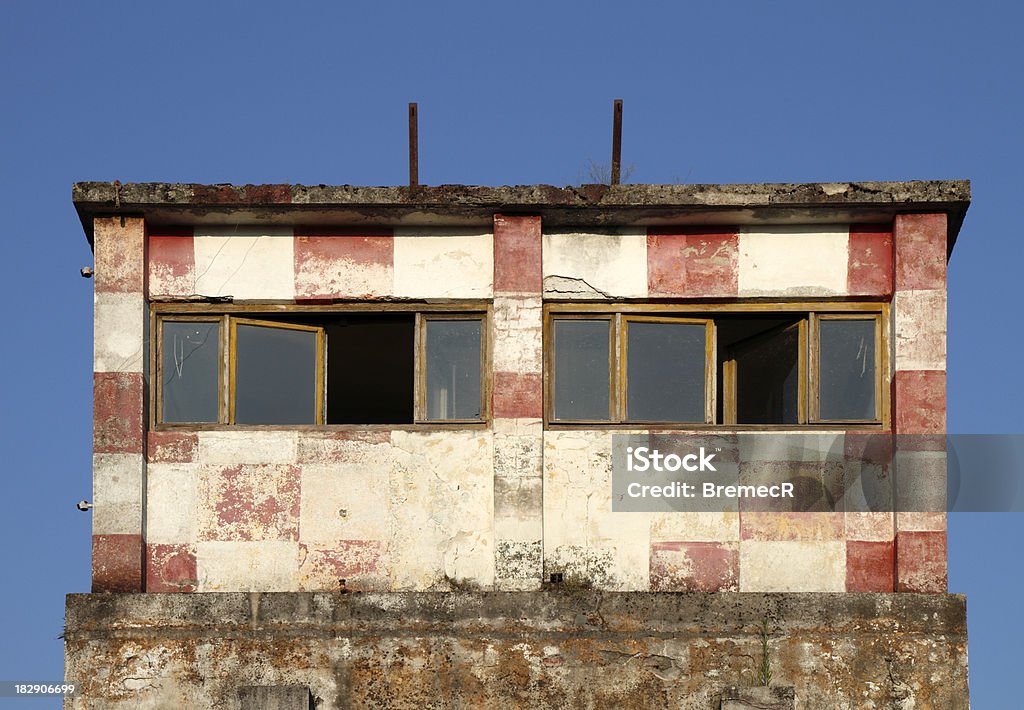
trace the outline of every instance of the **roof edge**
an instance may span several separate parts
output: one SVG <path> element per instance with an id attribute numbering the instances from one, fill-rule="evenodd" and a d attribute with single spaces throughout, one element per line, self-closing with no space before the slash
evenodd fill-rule
<path id="1" fill-rule="evenodd" d="M 670 219 L 674 213 L 689 214 L 747 210 L 760 215 L 804 209 L 827 208 L 855 213 L 884 212 L 944 211 L 949 217 L 949 250 L 955 241 L 972 196 L 969 180 L 929 180 L 925 181 L 876 182 L 713 184 L 646 184 L 590 185 L 559 187 L 548 185 L 490 186 L 455 185 L 374 187 L 283 184 L 248 185 L 177 183 L 78 182 L 72 186 L 72 199 L 91 242 L 91 218 L 99 214 L 159 213 L 165 220 L 177 213 L 209 215 L 243 211 L 279 215 L 292 212 L 295 216 L 335 210 L 357 212 L 369 218 L 452 213 L 468 218 L 500 211 L 550 213 L 557 222 L 588 224 L 599 213 L 608 213 L 603 222 L 641 223 L 645 219 Z"/>

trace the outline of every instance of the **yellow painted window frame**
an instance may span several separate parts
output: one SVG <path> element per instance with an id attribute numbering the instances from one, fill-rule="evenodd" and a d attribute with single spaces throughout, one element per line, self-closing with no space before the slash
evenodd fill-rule
<path id="1" fill-rule="evenodd" d="M 169 315 L 156 320 L 155 335 L 155 365 L 153 369 L 155 384 L 153 395 L 154 407 L 152 422 L 164 424 L 163 417 L 163 373 L 164 323 L 181 323 L 196 322 L 215 323 L 219 325 L 218 336 L 218 389 L 217 394 L 218 416 L 217 422 L 167 422 L 167 426 L 206 426 L 223 423 L 225 418 L 225 390 L 226 374 L 224 365 L 227 343 L 226 318 L 222 316 L 185 315 Z"/>
<path id="2" fill-rule="evenodd" d="M 734 303 L 578 303 L 565 301 L 544 304 L 544 425 L 559 428 L 665 428 L 763 430 L 811 429 L 859 427 L 886 430 L 891 427 L 891 308 L 888 302 L 824 301 L 798 301 Z M 622 336 L 622 318 L 673 317 L 700 321 L 705 314 L 713 323 L 716 314 L 739 314 L 802 314 L 800 322 L 799 424 L 744 425 L 735 423 L 735 383 L 730 387 L 729 374 L 723 365 L 723 423 L 717 423 L 717 384 L 713 378 L 717 373 L 717 332 L 712 324 L 713 336 L 707 363 L 715 372 L 709 379 L 713 384 L 707 398 L 707 421 L 703 423 L 673 422 L 630 422 L 622 416 L 625 405 L 623 393 L 617 384 L 623 379 Z M 876 420 L 823 420 L 818 417 L 818 323 L 823 319 L 875 320 Z M 570 420 L 554 418 L 554 322 L 559 319 L 610 320 L 610 395 L 609 420 Z M 728 408 L 732 409 L 732 424 L 726 421 Z"/>
<path id="3" fill-rule="evenodd" d="M 485 313 L 431 313 L 417 312 L 415 322 L 416 344 L 414 354 L 414 422 L 420 424 L 477 424 L 490 420 L 491 380 L 486 370 L 490 361 L 489 355 L 490 341 L 487 325 L 488 321 Z M 427 397 L 427 324 L 432 321 L 440 321 L 447 322 L 465 320 L 479 321 L 480 329 L 479 370 L 480 384 L 480 414 L 479 418 L 463 419 L 433 419 L 428 416 Z"/>
<path id="4" fill-rule="evenodd" d="M 313 425 L 322 426 L 324 422 L 325 398 L 325 333 L 323 327 L 241 317 L 227 317 L 230 329 L 229 346 L 229 366 L 228 381 L 229 385 L 228 402 L 228 424 L 236 425 L 236 390 L 237 380 L 236 376 L 237 360 L 237 330 L 240 325 L 280 330 L 291 330 L 316 333 L 315 374 L 315 415 Z"/>
<path id="5" fill-rule="evenodd" d="M 618 314 L 619 348 L 620 356 L 617 388 L 620 393 L 618 417 L 620 423 L 641 425 L 656 424 L 706 425 L 714 423 L 717 406 L 717 368 L 715 324 L 713 320 L 688 317 L 650 316 L 627 314 Z M 629 386 L 628 369 L 629 323 L 683 324 L 700 325 L 705 326 L 704 371 L 704 422 L 680 422 L 637 419 L 629 419 L 628 414 L 628 390 Z"/>
<path id="6" fill-rule="evenodd" d="M 888 389 L 885 385 L 886 378 L 884 368 L 888 369 L 888 359 L 884 339 L 885 334 L 882 319 L 882 313 L 874 314 L 828 313 L 812 312 L 809 315 L 811 337 L 809 345 L 809 357 L 811 365 L 809 376 L 808 404 L 810 423 L 821 424 L 855 425 L 860 424 L 877 424 L 885 421 L 888 410 Z M 874 343 L 875 347 L 874 359 L 875 375 L 875 418 L 868 420 L 849 419 L 845 420 L 824 419 L 820 418 L 820 323 L 829 320 L 875 321 Z"/>
<path id="7" fill-rule="evenodd" d="M 150 331 L 155 334 L 149 355 L 150 371 L 156 374 L 149 383 L 150 403 L 148 416 L 151 430 L 198 429 L 320 429 L 345 431 L 364 430 L 451 430 L 484 428 L 491 422 L 493 333 L 492 303 L 483 300 L 452 303 L 356 303 L 308 305 L 302 304 L 152 303 L 150 307 Z M 294 315 L 337 314 L 340 313 L 409 313 L 415 316 L 414 345 L 414 416 L 412 422 L 389 424 L 326 424 L 326 368 L 327 344 L 324 336 L 318 344 L 319 387 L 317 424 L 287 425 L 236 425 L 231 411 L 234 398 L 229 386 L 233 379 L 231 365 L 232 321 L 262 320 L 259 316 L 287 317 Z M 425 321 L 432 319 L 444 320 L 473 319 L 481 323 L 481 419 L 447 420 L 427 419 L 420 414 L 426 410 L 420 399 L 425 396 L 425 388 L 421 384 L 421 362 L 425 362 Z M 163 350 L 162 325 L 164 321 L 175 322 L 199 321 L 220 323 L 218 386 L 218 422 L 163 422 L 162 415 L 161 357 Z M 273 326 L 315 327 L 270 320 L 263 322 Z"/>
<path id="8" fill-rule="evenodd" d="M 621 313 L 597 314 L 559 313 L 550 315 L 545 329 L 552 347 L 547 348 L 545 387 L 545 415 L 547 421 L 557 424 L 631 425 L 638 426 L 673 424 L 704 426 L 713 423 L 717 404 L 716 395 L 717 389 L 714 323 L 712 319 L 696 318 L 684 316 L 630 314 Z M 703 422 L 670 422 L 628 419 L 628 329 L 631 322 L 705 325 L 704 401 L 705 418 Z M 561 320 L 609 321 L 609 419 L 603 420 L 561 419 L 555 417 L 554 392 L 556 375 L 555 370 L 555 324 Z"/>
<path id="9" fill-rule="evenodd" d="M 618 374 L 617 335 L 618 322 L 615 314 L 579 314 L 571 313 L 549 318 L 545 324 L 546 341 L 544 351 L 544 412 L 546 421 L 558 424 L 579 424 L 604 426 L 616 423 L 617 415 L 620 406 L 617 390 Z M 555 320 L 608 321 L 608 380 L 609 394 L 608 419 L 555 419 L 554 393 L 556 385 L 555 376 L 555 355 L 556 345 Z"/>

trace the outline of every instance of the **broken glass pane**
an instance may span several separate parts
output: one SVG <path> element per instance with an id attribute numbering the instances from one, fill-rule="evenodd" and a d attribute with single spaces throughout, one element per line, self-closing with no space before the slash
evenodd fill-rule
<path id="1" fill-rule="evenodd" d="M 448 320 L 426 320 L 426 380 L 427 418 L 431 420 L 460 420 L 479 419 L 481 415 L 480 364 L 481 334 L 481 320 Z"/>
<path id="2" fill-rule="evenodd" d="M 875 320 L 822 320 L 819 324 L 820 341 L 819 348 L 820 394 L 819 398 L 820 418 L 824 420 L 876 420 Z"/>
<path id="3" fill-rule="evenodd" d="M 313 331 L 257 325 L 238 324 L 236 329 L 235 400 L 235 422 L 239 424 L 316 424 L 317 394 L 317 333 Z"/>
<path id="4" fill-rule="evenodd" d="M 659 323 L 636 321 L 628 323 L 627 364 L 627 418 L 632 421 L 705 422 L 705 405 L 706 325 L 690 323 Z"/>
<path id="5" fill-rule="evenodd" d="M 598 320 L 561 319 L 554 322 L 554 418 L 558 420 L 581 420 L 604 421 L 609 419 L 609 320 Z"/>
<path id="6" fill-rule="evenodd" d="M 219 352 L 220 322 L 180 322 L 162 321 L 162 367 L 161 400 L 162 404 L 161 421 L 168 423 L 216 423 L 219 419 L 219 379 L 221 360 Z"/>

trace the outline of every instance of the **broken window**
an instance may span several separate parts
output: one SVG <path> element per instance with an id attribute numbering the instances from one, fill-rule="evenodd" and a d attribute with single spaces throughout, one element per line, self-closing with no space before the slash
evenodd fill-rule
<path id="1" fill-rule="evenodd" d="M 158 364 L 161 386 L 156 390 L 158 422 L 169 424 L 306 425 L 341 424 L 411 424 L 417 422 L 474 422 L 486 419 L 483 378 L 485 357 L 484 315 L 479 313 L 353 312 L 324 312 L 298 310 L 284 314 L 235 313 L 199 317 L 164 315 L 158 321 Z"/>
<path id="2" fill-rule="evenodd" d="M 160 389 L 161 411 L 161 420 L 170 423 L 209 423 L 219 421 L 221 382 L 221 337 L 219 321 L 190 320 L 186 321 L 167 321 L 163 322 Z"/>
<path id="3" fill-rule="evenodd" d="M 723 422 L 727 424 L 797 424 L 805 421 L 801 404 L 803 361 L 801 353 L 805 345 L 804 319 L 752 318 L 721 318 L 718 323 L 719 336 L 724 355 L 722 362 Z"/>
<path id="4" fill-rule="evenodd" d="M 777 313 L 761 305 L 754 313 L 726 307 L 712 313 L 674 312 L 669 308 L 632 308 L 614 313 L 574 313 L 553 309 L 549 336 L 553 344 L 547 416 L 552 423 L 633 423 L 679 425 L 795 425 L 839 423 L 882 424 L 885 407 L 883 385 L 882 306 L 850 306 L 851 312 L 794 311 L 784 304 Z"/>

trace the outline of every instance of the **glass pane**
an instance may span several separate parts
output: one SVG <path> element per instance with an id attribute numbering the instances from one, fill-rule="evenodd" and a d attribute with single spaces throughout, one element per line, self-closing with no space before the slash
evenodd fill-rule
<path id="1" fill-rule="evenodd" d="M 239 324 L 236 331 L 235 400 L 235 422 L 239 424 L 316 424 L 316 407 L 317 333 L 310 331 Z"/>
<path id="2" fill-rule="evenodd" d="M 161 420 L 168 423 L 216 423 L 219 419 L 219 376 L 221 361 L 219 352 L 220 326 L 219 322 L 162 322 L 162 382 L 161 397 L 162 407 Z"/>
<path id="3" fill-rule="evenodd" d="M 480 378 L 481 320 L 426 320 L 426 378 L 427 418 L 432 420 L 465 419 L 479 419 L 481 401 Z"/>
<path id="4" fill-rule="evenodd" d="M 738 424 L 799 424 L 799 329 L 797 324 L 784 329 L 758 336 L 737 346 L 733 353 L 736 364 L 736 415 Z"/>
<path id="5" fill-rule="evenodd" d="M 876 420 L 875 320 L 820 320 L 819 324 L 820 342 L 819 346 L 820 388 L 820 418 L 826 420 Z"/>
<path id="6" fill-rule="evenodd" d="M 609 320 L 572 320 L 564 319 L 554 321 L 554 418 L 558 420 L 587 420 L 604 421 L 609 419 Z"/>
<path id="7" fill-rule="evenodd" d="M 705 422 L 706 325 L 700 324 L 628 322 L 627 363 L 627 419 L 638 421 Z"/>

